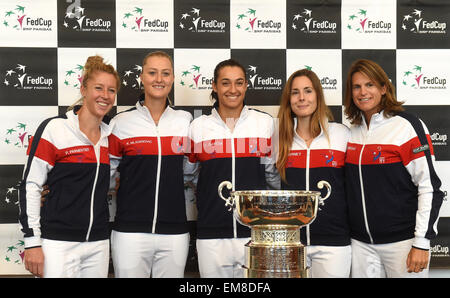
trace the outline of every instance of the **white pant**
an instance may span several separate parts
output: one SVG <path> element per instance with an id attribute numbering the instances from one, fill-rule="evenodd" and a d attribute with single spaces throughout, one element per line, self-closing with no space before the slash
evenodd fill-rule
<path id="1" fill-rule="evenodd" d="M 68 277 L 77 278 L 106 278 L 108 275 L 109 261 L 109 240 L 105 240 L 90 242 L 79 242 L 59 241 L 46 239 L 42 239 L 42 247 L 44 255 L 44 277 L 49 278 L 64 278 Z"/>
<path id="2" fill-rule="evenodd" d="M 199 271 L 202 278 L 240 278 L 244 277 L 244 270 L 242 267 L 245 263 L 245 244 L 249 242 L 250 238 L 232 238 L 228 239 L 197 239 L 196 243 L 198 256 Z"/>
<path id="3" fill-rule="evenodd" d="M 427 268 L 418 273 L 407 273 L 407 257 L 412 247 L 413 239 L 385 244 L 370 244 L 352 239 L 352 277 L 361 278 L 361 277 L 372 278 L 382 278 L 386 277 L 393 278 L 420 277 L 424 278 L 428 277 L 429 269 Z"/>
<path id="4" fill-rule="evenodd" d="M 168 235 L 145 233 L 128 233 L 112 231 L 111 238 L 111 246 L 115 277 L 123 278 L 124 277 L 142 277 L 147 278 L 151 276 L 157 278 L 169 277 L 172 278 L 183 278 L 189 247 L 189 233 L 172 235 Z"/>
<path id="5" fill-rule="evenodd" d="M 310 267 L 309 272 L 310 277 L 315 278 L 346 278 L 350 277 L 351 261 L 352 257 L 351 246 L 322 246 L 314 245 L 306 247 L 307 257 L 307 266 Z"/>

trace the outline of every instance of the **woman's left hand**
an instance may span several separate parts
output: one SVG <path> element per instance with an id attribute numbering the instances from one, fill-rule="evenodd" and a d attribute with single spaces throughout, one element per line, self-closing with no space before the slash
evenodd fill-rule
<path id="1" fill-rule="evenodd" d="M 408 255 L 407 260 L 407 269 L 409 273 L 413 272 L 417 273 L 421 272 L 428 267 L 429 255 L 429 250 L 424 250 L 412 247 Z"/>

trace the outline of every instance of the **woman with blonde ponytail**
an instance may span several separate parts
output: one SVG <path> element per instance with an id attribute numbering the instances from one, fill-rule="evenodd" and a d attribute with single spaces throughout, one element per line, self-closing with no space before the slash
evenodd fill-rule
<path id="1" fill-rule="evenodd" d="M 83 99 L 81 105 L 76 105 L 64 115 L 45 120 L 36 131 L 29 147 L 28 158 L 20 188 L 20 222 L 24 236 L 26 250 L 24 258 L 25 268 L 35 275 L 41 277 L 107 277 L 109 261 L 109 221 L 107 197 L 109 186 L 110 168 L 108 152 L 108 137 L 111 132 L 109 125 L 103 119 L 113 106 L 120 83 L 119 77 L 113 66 L 105 63 L 101 56 L 90 56 L 85 63 L 82 84 L 80 90 Z M 50 190 L 41 209 L 41 191 L 44 184 L 48 185 Z"/>
<path id="2" fill-rule="evenodd" d="M 303 190 L 318 191 L 317 184 L 320 180 L 325 180 L 331 184 L 331 195 L 320 208 L 316 219 L 312 224 L 301 230 L 301 242 L 307 246 L 307 263 L 312 277 L 350 277 L 351 252 L 345 195 L 344 178 L 344 169 L 345 153 L 349 136 L 348 128 L 341 124 L 331 122 L 333 118 L 329 109 L 326 105 L 320 80 L 314 72 L 306 69 L 302 69 L 295 72 L 290 76 L 283 90 L 279 110 L 279 151 L 277 161 L 277 168 L 282 179 L 281 188 L 288 190 Z"/>

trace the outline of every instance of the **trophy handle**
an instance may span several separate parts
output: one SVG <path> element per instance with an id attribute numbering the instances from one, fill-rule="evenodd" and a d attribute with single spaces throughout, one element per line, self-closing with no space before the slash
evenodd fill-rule
<path id="1" fill-rule="evenodd" d="M 323 205 L 325 204 L 324 201 L 330 196 L 331 192 L 331 186 L 327 181 L 321 180 L 323 181 L 319 181 L 317 185 L 318 188 L 321 189 L 325 186 L 327 188 L 327 192 L 326 196 L 322 198 L 321 196 L 319 199 L 319 205 Z"/>
<path id="2" fill-rule="evenodd" d="M 234 205 L 234 201 L 232 197 L 225 198 L 222 194 L 222 188 L 226 186 L 230 191 L 232 188 L 232 183 L 228 181 L 224 181 L 220 183 L 218 187 L 218 193 L 221 199 L 222 199 L 226 202 L 225 204 L 226 208 L 227 206 L 229 207 L 228 211 L 230 211 L 233 209 Z"/>

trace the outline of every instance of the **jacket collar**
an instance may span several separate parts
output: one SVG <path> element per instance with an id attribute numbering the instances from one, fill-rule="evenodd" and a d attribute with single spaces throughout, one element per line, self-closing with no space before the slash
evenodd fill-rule
<path id="1" fill-rule="evenodd" d="M 384 115 L 384 110 L 374 114 L 371 116 L 370 125 L 370 129 L 372 129 L 374 127 L 376 127 L 385 122 L 385 121 L 389 118 Z M 367 130 L 367 124 L 363 115 L 361 125 L 363 127 Z"/>
<path id="2" fill-rule="evenodd" d="M 226 126 L 226 124 L 222 119 L 218 111 L 218 105 L 215 103 L 211 111 L 211 116 L 218 122 Z M 236 123 L 236 125 L 240 122 L 244 121 L 248 116 L 249 114 L 249 108 L 244 103 L 243 109 L 242 109 L 239 117 Z"/>
<path id="3" fill-rule="evenodd" d="M 301 141 L 301 142 L 306 144 L 304 140 L 297 134 L 296 129 L 298 121 L 296 116 L 295 118 L 294 116 L 294 128 L 293 126 L 294 132 L 294 140 L 296 140 Z M 324 134 L 322 125 L 319 122 L 320 128 L 320 132 L 318 136 L 313 139 L 313 140 L 321 138 Z M 325 124 L 325 125 L 328 129 L 328 119 L 326 119 Z"/>
<path id="4" fill-rule="evenodd" d="M 77 114 L 81 107 L 82 106 L 75 106 L 73 110 L 67 111 L 66 114 L 65 114 L 71 126 L 78 135 L 81 136 L 90 142 L 90 141 L 80 129 L 79 122 L 78 114 Z M 100 123 L 101 139 L 107 137 L 111 134 L 112 130 L 112 126 L 109 125 L 103 121 Z"/>
<path id="5" fill-rule="evenodd" d="M 153 123 L 154 123 L 154 121 L 149 110 L 148 109 L 144 104 L 144 100 L 145 98 L 144 94 L 142 94 L 139 99 L 136 103 L 136 109 L 149 121 Z M 171 106 L 169 101 L 167 99 L 166 102 L 166 107 L 162 115 L 161 116 L 160 120 L 169 115 L 173 112 L 172 106 Z"/>

